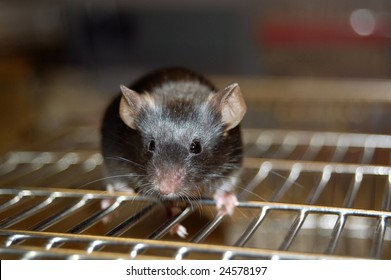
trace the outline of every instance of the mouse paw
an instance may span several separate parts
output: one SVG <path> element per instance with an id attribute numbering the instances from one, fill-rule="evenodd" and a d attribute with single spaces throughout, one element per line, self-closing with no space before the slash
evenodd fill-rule
<path id="1" fill-rule="evenodd" d="M 114 202 L 115 201 L 111 198 L 106 198 L 101 200 L 100 205 L 102 210 L 109 208 Z M 110 223 L 112 219 L 112 215 L 106 215 L 102 220 L 104 224 L 106 224 Z M 114 193 L 114 188 L 112 184 L 108 184 L 106 187 L 108 193 L 110 194 Z"/>
<path id="2" fill-rule="evenodd" d="M 128 186 L 128 184 L 122 181 L 117 181 L 112 184 L 107 185 L 107 190 L 109 193 L 113 193 L 115 191 L 122 192 L 126 192 L 130 194 L 134 194 L 135 193 L 134 189 Z"/>
<path id="3" fill-rule="evenodd" d="M 110 198 L 104 198 L 106 199 L 102 199 L 100 203 L 101 209 L 103 210 L 110 207 L 114 202 L 114 200 Z"/>
<path id="4" fill-rule="evenodd" d="M 126 192 L 133 194 L 135 193 L 133 189 L 133 188 L 128 187 L 126 183 L 119 181 L 112 184 L 107 184 L 106 189 L 109 194 L 113 194 L 115 191 Z M 109 208 L 115 201 L 114 199 L 110 198 L 106 198 L 101 200 L 100 205 L 102 210 Z M 104 224 L 107 224 L 111 222 L 113 218 L 113 214 L 109 214 L 104 217 L 103 218 L 102 220 Z"/>
<path id="5" fill-rule="evenodd" d="M 183 225 L 179 224 L 175 224 L 169 231 L 170 235 L 177 235 L 182 238 L 187 238 L 185 237 L 189 234 L 188 233 L 186 229 Z M 173 206 L 172 202 L 168 202 L 166 205 L 166 209 L 167 217 L 170 219 L 178 215 L 182 212 L 182 211 L 183 210 L 178 207 Z"/>
<path id="6" fill-rule="evenodd" d="M 217 190 L 215 194 L 214 193 L 214 198 L 216 202 L 216 207 L 219 212 L 219 214 L 232 216 L 236 207 L 238 203 L 236 196 L 233 193 L 222 190 Z"/>
<path id="7" fill-rule="evenodd" d="M 133 188 L 127 186 L 127 184 L 123 182 L 116 182 L 113 184 L 108 184 L 106 187 L 107 192 L 111 195 L 114 194 L 115 191 L 123 192 L 127 192 L 130 194 L 135 194 L 135 192 L 133 189 Z M 101 208 L 103 209 L 107 208 L 113 204 L 114 203 L 114 199 L 110 198 L 106 198 L 101 201 Z"/>
<path id="8" fill-rule="evenodd" d="M 109 208 L 114 202 L 114 200 L 109 198 L 105 199 L 102 199 L 100 203 L 101 209 L 103 210 Z M 104 216 L 102 220 L 103 224 L 107 224 L 111 222 L 112 220 L 112 214 L 107 214 L 109 215 Z"/>
<path id="9" fill-rule="evenodd" d="M 185 237 L 189 234 L 188 233 L 186 229 L 183 225 L 179 224 L 176 224 L 175 226 L 170 229 L 170 234 L 173 235 L 177 235 L 182 238 L 187 238 Z"/>

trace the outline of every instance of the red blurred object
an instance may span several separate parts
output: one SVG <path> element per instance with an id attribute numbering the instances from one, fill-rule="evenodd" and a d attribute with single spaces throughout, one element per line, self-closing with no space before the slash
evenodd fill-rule
<path id="1" fill-rule="evenodd" d="M 309 45 L 312 47 L 320 46 L 324 47 L 325 44 L 329 46 L 345 44 L 366 44 L 385 45 L 389 38 L 384 34 L 389 34 L 386 27 L 380 24 L 376 25 L 375 29 L 370 35 L 364 36 L 357 34 L 349 24 L 343 25 L 335 23 L 313 22 L 287 21 L 268 20 L 262 23 L 257 30 L 257 36 L 262 46 L 271 47 L 283 46 L 290 47 L 301 47 Z"/>

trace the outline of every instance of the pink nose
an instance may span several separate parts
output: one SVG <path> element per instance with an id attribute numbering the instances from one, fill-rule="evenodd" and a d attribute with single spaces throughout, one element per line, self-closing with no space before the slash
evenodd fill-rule
<path id="1" fill-rule="evenodd" d="M 162 189 L 163 188 L 159 188 L 159 192 L 163 195 L 168 195 L 174 193 L 174 192 L 166 188 Z"/>
<path id="2" fill-rule="evenodd" d="M 174 194 L 179 192 L 182 186 L 184 178 L 184 173 L 183 169 L 176 169 L 165 172 L 160 172 L 160 173 L 157 177 L 155 182 L 156 182 L 155 186 L 158 191 L 163 195 L 167 195 Z"/>

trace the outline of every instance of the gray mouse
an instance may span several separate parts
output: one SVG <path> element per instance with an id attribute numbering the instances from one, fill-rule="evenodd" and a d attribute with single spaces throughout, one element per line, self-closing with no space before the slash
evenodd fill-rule
<path id="1" fill-rule="evenodd" d="M 246 112 L 246 105 L 238 85 L 234 83 L 218 91 L 213 84 L 202 75 L 184 68 L 175 67 L 157 70 L 147 74 L 128 87 L 120 86 L 122 93 L 117 96 L 108 107 L 105 113 L 101 130 L 101 142 L 102 152 L 109 179 L 108 190 L 135 192 L 141 195 L 155 198 L 168 205 L 168 209 L 174 212 L 173 202 L 178 200 L 190 203 L 202 197 L 213 196 L 218 210 L 221 214 L 233 215 L 237 201 L 234 191 L 242 161 L 242 144 L 239 124 Z M 186 229 L 178 224 L 174 229 L 175 233 L 182 237 L 187 235 Z"/>

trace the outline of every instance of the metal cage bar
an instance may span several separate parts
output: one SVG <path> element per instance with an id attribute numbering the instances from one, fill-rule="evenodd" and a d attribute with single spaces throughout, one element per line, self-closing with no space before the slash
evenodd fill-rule
<path id="1" fill-rule="evenodd" d="M 0 243 L 0 255 L 5 256 L 16 256 L 23 259 L 46 258 L 173 258 L 177 259 L 194 258 L 212 258 L 231 259 L 252 258 L 275 259 L 373 258 L 377 259 L 391 258 L 388 245 L 391 241 L 389 223 L 391 216 L 391 168 L 388 164 L 391 153 L 391 137 L 383 135 L 296 131 L 246 129 L 244 135 L 246 149 L 240 187 L 237 194 L 239 201 L 234 217 L 221 216 L 215 209 L 213 200 L 201 199 L 197 208 L 185 204 L 183 210 L 174 217 L 154 221 L 155 213 L 159 212 L 159 203 L 140 196 L 122 192 L 111 193 L 104 191 L 101 169 L 103 162 L 101 155 L 95 151 L 49 151 L 42 150 L 9 152 L 2 160 L 0 166 Z M 367 256 L 351 253 L 341 254 L 338 250 L 343 235 L 352 229 L 347 222 L 352 216 L 374 220 L 373 228 L 366 230 L 371 237 L 363 240 L 370 243 Z M 183 240 L 176 239 L 168 234 L 178 223 L 192 225 L 196 220 L 201 224 L 194 227 L 189 237 Z M 326 247 L 313 250 L 297 249 L 303 236 L 322 240 Z M 125 205 L 131 210 L 129 216 L 118 218 L 112 225 L 104 220 L 119 213 Z M 141 231 L 149 219 L 154 220 L 153 227 L 147 231 Z M 131 238 L 133 230 L 140 231 L 144 238 Z M 324 225 L 323 220 L 331 215 L 337 219 Z M 227 227 L 236 234 L 219 236 L 227 231 Z M 368 201 L 364 192 L 372 193 L 372 201 Z M 265 246 L 264 239 L 278 238 Z M 110 202 L 106 209 L 99 206 L 104 202 Z M 142 204 L 134 209 L 129 202 Z M 197 210 L 211 208 L 202 214 Z M 67 136 L 68 139 L 78 139 L 80 132 L 77 137 Z M 60 187 L 41 187 L 46 184 Z M 81 213 L 83 218 L 73 219 Z M 367 205 L 363 209 L 356 205 Z M 309 216 L 317 217 L 310 221 Z M 93 229 L 96 233 L 90 234 Z M 317 231 L 323 232 L 320 236 Z"/>

